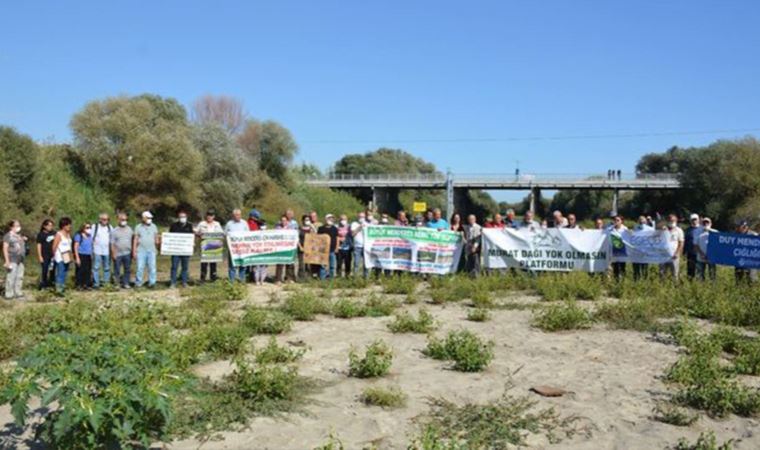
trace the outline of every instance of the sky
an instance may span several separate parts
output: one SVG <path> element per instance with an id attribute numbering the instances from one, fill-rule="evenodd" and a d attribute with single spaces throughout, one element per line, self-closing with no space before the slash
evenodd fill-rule
<path id="1" fill-rule="evenodd" d="M 291 130 L 300 146 L 298 161 L 312 162 L 325 169 L 346 153 L 361 153 L 382 147 L 401 148 L 455 173 L 513 173 L 518 163 L 522 174 L 569 173 L 604 173 L 611 168 L 631 172 L 642 154 L 663 151 L 672 146 L 703 146 L 717 139 L 760 135 L 760 2 L 753 0 L 658 0 L 627 2 L 600 0 L 447 1 L 443 0 L 214 2 L 164 0 L 117 2 L 8 2 L 3 8 L 0 32 L 0 122 L 41 141 L 70 142 L 69 118 L 92 99 L 149 92 L 175 98 L 187 106 L 204 94 L 225 94 L 241 99 L 251 117 L 276 120 Z M 497 199 L 514 199 L 516 194 L 499 193 Z"/>

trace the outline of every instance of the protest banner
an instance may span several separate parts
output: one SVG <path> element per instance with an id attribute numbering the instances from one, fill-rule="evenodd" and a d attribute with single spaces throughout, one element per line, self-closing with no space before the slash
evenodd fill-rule
<path id="1" fill-rule="evenodd" d="M 677 244 L 670 241 L 668 231 L 651 229 L 643 230 L 626 230 L 619 232 L 612 229 L 610 232 L 610 242 L 612 250 L 612 262 L 624 262 L 644 264 L 661 264 L 672 260 L 675 253 Z"/>
<path id="2" fill-rule="evenodd" d="M 462 252 L 462 239 L 459 233 L 448 231 L 439 231 L 427 228 L 386 226 L 369 226 L 364 229 L 364 248 L 365 264 L 367 268 L 373 268 L 435 274 L 446 274 L 455 272 Z"/>
<path id="3" fill-rule="evenodd" d="M 760 268 L 760 236 L 748 234 L 713 232 L 709 234 L 707 246 L 707 258 L 710 263 L 731 266 L 746 269 L 756 269 Z"/>
<path id="4" fill-rule="evenodd" d="M 201 234 L 201 241 L 200 245 L 201 249 L 201 263 L 217 263 L 223 261 L 223 257 L 225 242 L 225 234 L 222 232 L 210 232 Z"/>
<path id="5" fill-rule="evenodd" d="M 305 235 L 304 240 L 304 264 L 310 264 L 322 266 L 329 266 L 330 242 L 330 236 L 325 234 L 316 234 L 310 233 Z"/>
<path id="6" fill-rule="evenodd" d="M 297 256 L 298 236 L 298 230 L 267 230 L 234 232 L 227 234 L 227 244 L 232 262 L 235 267 L 257 265 L 288 264 L 294 264 Z"/>
<path id="7" fill-rule="evenodd" d="M 195 235 L 192 233 L 162 233 L 160 251 L 161 255 L 180 256 L 192 256 L 194 252 Z"/>
<path id="8" fill-rule="evenodd" d="M 602 272 L 607 270 L 610 260 L 609 242 L 608 235 L 601 231 L 557 228 L 532 230 L 504 228 L 505 229 L 483 229 L 483 246 L 484 268 L 491 269 L 517 268 L 532 271 L 557 271 L 566 272 L 573 271 Z"/>

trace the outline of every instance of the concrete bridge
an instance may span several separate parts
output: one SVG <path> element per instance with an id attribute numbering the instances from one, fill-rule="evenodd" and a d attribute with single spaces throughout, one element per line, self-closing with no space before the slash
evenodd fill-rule
<path id="1" fill-rule="evenodd" d="M 619 191 L 644 190 L 673 190 L 682 188 L 676 174 L 622 174 L 618 177 L 616 173 L 611 176 L 595 174 L 454 174 L 450 173 L 416 174 L 386 174 L 382 175 L 340 174 L 331 173 L 321 177 L 314 177 L 307 180 L 309 185 L 339 189 L 368 189 L 372 191 L 373 204 L 379 206 L 390 203 L 400 189 L 447 190 L 447 217 L 453 213 L 457 198 L 469 189 L 496 190 L 530 190 L 531 210 L 535 210 L 535 201 L 541 190 L 558 190 L 563 189 L 586 190 L 613 190 L 612 212 L 617 212 Z"/>

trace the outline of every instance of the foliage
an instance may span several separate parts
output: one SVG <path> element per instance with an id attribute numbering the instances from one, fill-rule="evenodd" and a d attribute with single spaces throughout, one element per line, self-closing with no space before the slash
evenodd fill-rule
<path id="1" fill-rule="evenodd" d="M 329 301 L 323 298 L 317 298 L 313 293 L 302 290 L 293 293 L 287 298 L 282 308 L 283 312 L 291 316 L 294 320 L 309 321 L 314 320 L 317 314 L 329 314 L 331 311 L 331 305 Z"/>
<path id="2" fill-rule="evenodd" d="M 467 320 L 477 322 L 483 322 L 487 321 L 491 319 L 491 313 L 486 309 L 480 308 L 476 308 L 468 311 Z"/>
<path id="3" fill-rule="evenodd" d="M 245 124 L 242 131 L 238 137 L 238 143 L 242 150 L 257 163 L 258 167 L 277 183 L 281 185 L 289 184 L 288 169 L 298 151 L 298 146 L 289 130 L 276 122 L 270 120 L 261 122 L 250 118 Z"/>
<path id="4" fill-rule="evenodd" d="M 407 396 L 400 388 L 395 386 L 386 388 L 378 386 L 371 386 L 364 389 L 360 395 L 360 399 L 364 404 L 372 406 L 377 406 L 390 409 L 403 407 L 406 404 Z"/>
<path id="5" fill-rule="evenodd" d="M 42 413 L 45 420 L 37 426 L 37 435 L 51 447 L 71 449 L 127 447 L 138 443 L 146 448 L 156 440 L 167 440 L 167 433 L 172 417 L 171 399 L 186 382 L 163 347 L 144 342 L 136 336 L 125 338 L 58 333 L 50 335 L 21 358 L 2 394 L 2 403 L 10 403 L 17 424 L 23 426 L 29 418 L 29 402 L 32 397 L 41 396 L 43 406 L 56 404 L 55 408 Z"/>
<path id="6" fill-rule="evenodd" d="M 250 333 L 257 334 L 280 334 L 289 331 L 292 325 L 292 320 L 290 316 L 278 310 L 259 308 L 248 308 L 241 319 L 241 323 Z"/>
<path id="7" fill-rule="evenodd" d="M 382 341 L 378 340 L 370 344 L 366 349 L 365 355 L 363 357 L 356 353 L 356 349 L 352 349 L 349 354 L 349 376 L 360 378 L 370 378 L 383 376 L 388 373 L 392 363 L 393 353 L 390 347 Z"/>
<path id="8" fill-rule="evenodd" d="M 405 274 L 403 275 L 384 278 L 382 282 L 383 289 L 383 293 L 390 294 L 409 295 L 414 293 L 418 284 L 418 280 L 411 276 Z"/>
<path id="9" fill-rule="evenodd" d="M 427 348 L 422 352 L 433 359 L 446 360 L 450 360 L 454 362 L 453 369 L 465 372 L 478 372 L 483 370 L 489 365 L 493 358 L 493 342 L 484 343 L 475 335 L 467 330 L 454 331 L 449 332 L 445 339 L 441 340 L 434 337 L 429 337 Z"/>
<path id="10" fill-rule="evenodd" d="M 365 305 L 359 301 L 356 301 L 348 299 L 340 299 L 333 304 L 333 316 L 340 318 L 349 318 L 362 317 L 367 315 L 367 309 Z"/>
<path id="11" fill-rule="evenodd" d="M 654 415 L 654 419 L 660 422 L 676 426 L 683 427 L 690 426 L 698 420 L 699 416 L 695 414 L 690 413 L 685 409 L 669 403 L 658 403 L 653 410 Z"/>
<path id="12" fill-rule="evenodd" d="M 434 330 L 436 327 L 435 321 L 432 315 L 424 309 L 420 309 L 416 318 L 411 314 L 406 311 L 396 314 L 394 321 L 388 324 L 388 329 L 394 333 L 414 333 L 427 334 Z"/>
<path id="13" fill-rule="evenodd" d="M 392 299 L 386 298 L 382 298 L 374 294 L 372 294 L 366 303 L 367 311 L 367 315 L 370 317 L 376 317 L 387 316 L 393 313 L 394 310 L 399 307 L 399 303 Z"/>
<path id="14" fill-rule="evenodd" d="M 202 335 L 205 341 L 205 345 L 204 350 L 215 358 L 220 358 L 229 357 L 241 354 L 248 339 L 248 334 L 246 330 L 243 326 L 236 324 L 215 324 L 202 329 Z"/>
<path id="15" fill-rule="evenodd" d="M 274 337 L 271 337 L 268 342 L 267 346 L 255 352 L 255 360 L 257 364 L 283 364 L 292 363 L 300 360 L 305 352 L 305 350 L 294 350 L 287 347 L 281 346 L 278 345 Z"/>
<path id="16" fill-rule="evenodd" d="M 592 317 L 590 313 L 573 301 L 566 301 L 559 304 L 552 304 L 538 310 L 533 320 L 533 325 L 545 331 L 550 332 L 565 330 L 589 328 L 592 322 Z"/>
<path id="17" fill-rule="evenodd" d="M 536 290 L 546 301 L 565 300 L 595 300 L 601 297 L 603 289 L 600 278 L 591 277 L 589 274 L 581 272 L 572 272 L 565 274 L 556 274 L 550 273 L 540 274 L 536 279 Z"/>
<path id="18" fill-rule="evenodd" d="M 675 446 L 671 447 L 672 450 L 731 450 L 734 448 L 733 444 L 733 440 L 728 440 L 721 444 L 718 443 L 714 432 L 702 432 L 694 444 L 689 443 L 685 438 L 681 438 Z"/>

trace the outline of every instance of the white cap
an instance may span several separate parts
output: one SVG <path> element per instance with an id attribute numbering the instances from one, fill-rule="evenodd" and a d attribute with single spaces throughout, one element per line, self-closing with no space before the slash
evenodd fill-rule
<path id="1" fill-rule="evenodd" d="M 152 213 L 149 211 L 145 211 L 142 213 L 142 217 L 145 218 L 152 219 L 153 217 Z"/>
<path id="2" fill-rule="evenodd" d="M 699 220 L 699 218 L 698 214 L 694 213 L 693 212 L 690 216 L 690 221 L 695 220 Z"/>

